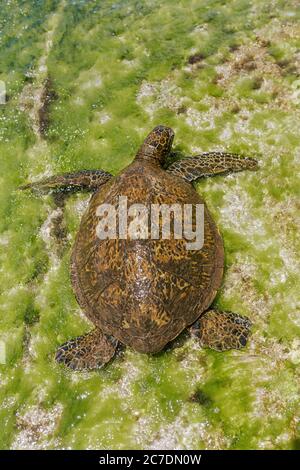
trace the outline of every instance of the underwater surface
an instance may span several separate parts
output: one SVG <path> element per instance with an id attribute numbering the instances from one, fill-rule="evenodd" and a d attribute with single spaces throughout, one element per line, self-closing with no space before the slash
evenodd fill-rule
<path id="1" fill-rule="evenodd" d="M 229 0 L 163 0 L 33 1 L 10 0 L 1 5 L 0 18 L 0 117 L 0 444 L 1 449 L 300 449 L 300 326 L 299 303 L 299 236 L 296 230 L 300 145 L 300 10 L 298 0 Z M 129 164 L 146 134 L 157 124 L 171 125 L 175 132 L 174 151 L 187 156 L 205 151 L 224 150 L 258 158 L 260 171 L 210 178 L 197 183 L 197 190 L 204 196 L 224 238 L 226 263 L 223 285 L 215 301 L 216 306 L 248 316 L 254 324 L 252 337 L 244 350 L 221 353 L 201 348 L 194 338 L 179 338 L 172 347 L 155 356 L 138 354 L 127 347 L 105 368 L 95 372 L 72 372 L 55 363 L 53 356 L 57 347 L 66 340 L 90 330 L 90 325 L 76 302 L 69 279 L 69 261 L 72 244 L 89 196 L 82 194 L 69 196 L 64 206 L 49 196 L 40 197 L 16 190 L 19 185 L 53 174 L 83 169 L 100 168 L 115 174 Z"/>

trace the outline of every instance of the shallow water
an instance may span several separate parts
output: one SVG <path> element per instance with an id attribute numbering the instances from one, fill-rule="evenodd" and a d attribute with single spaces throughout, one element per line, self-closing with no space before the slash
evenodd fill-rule
<path id="1" fill-rule="evenodd" d="M 299 371 L 300 357 L 299 270 L 297 266 L 299 247 L 296 229 L 299 156 L 300 48 L 299 10 L 296 1 L 189 1 L 82 1 L 63 2 L 7 1 L 0 11 L 0 78 L 6 85 L 6 103 L 0 105 L 0 294 L 0 352 L 6 351 L 6 364 L 0 364 L 1 427 L 0 448 L 223 449 L 292 449 L 300 447 L 299 422 Z M 204 195 L 225 239 L 226 267 L 223 286 L 216 300 L 216 306 L 248 315 L 254 323 L 253 333 L 246 350 L 221 353 L 201 349 L 195 340 L 180 338 L 172 349 L 154 357 L 142 355 L 126 349 L 105 369 L 91 373 L 72 373 L 55 364 L 52 355 L 59 344 L 90 329 L 74 298 L 69 281 L 70 249 L 88 197 L 80 194 L 69 197 L 64 212 L 47 196 L 41 198 L 16 191 L 17 185 L 52 174 L 88 168 L 101 168 L 115 174 L 127 165 L 147 132 L 159 122 L 175 129 L 175 151 L 189 155 L 210 150 L 224 150 L 255 156 L 260 162 L 260 171 L 209 179 L 198 184 L 197 189 Z"/>

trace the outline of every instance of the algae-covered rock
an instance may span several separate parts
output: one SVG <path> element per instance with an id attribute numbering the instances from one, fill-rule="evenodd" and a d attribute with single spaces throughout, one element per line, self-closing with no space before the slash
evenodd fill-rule
<path id="1" fill-rule="evenodd" d="M 300 396 L 299 388 L 300 340 L 298 242 L 296 230 L 300 139 L 300 40 L 298 1 L 233 1 L 207 0 L 174 2 L 170 0 L 78 1 L 37 1 L 10 2 L 0 8 L 1 59 L 0 80 L 5 89 L 0 106 L 0 278 L 0 394 L 0 448 L 225 449 L 291 449 L 299 447 Z M 172 127 L 176 133 L 175 153 L 188 155 L 211 150 L 224 150 L 256 157 L 260 163 L 259 172 L 211 178 L 197 183 L 197 190 L 204 196 L 224 238 L 226 257 L 224 283 L 216 302 L 217 307 L 247 315 L 255 325 L 246 350 L 219 353 L 201 349 L 194 339 L 184 339 L 157 356 L 141 355 L 127 348 L 107 368 L 91 373 L 72 373 L 54 363 L 53 354 L 59 344 L 90 329 L 73 296 L 69 279 L 69 252 L 89 196 L 76 194 L 63 201 L 54 201 L 48 196 L 41 198 L 15 191 L 20 184 L 52 174 L 89 168 L 101 168 L 115 174 L 129 163 L 145 134 L 158 123 Z"/>

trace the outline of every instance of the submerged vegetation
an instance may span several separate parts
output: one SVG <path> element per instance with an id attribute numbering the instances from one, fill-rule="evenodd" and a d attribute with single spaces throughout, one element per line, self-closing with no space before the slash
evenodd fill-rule
<path id="1" fill-rule="evenodd" d="M 300 423 L 299 371 L 300 357 L 299 274 L 297 268 L 299 245 L 296 230 L 298 171 L 300 148 L 300 49 L 299 6 L 296 0 L 253 1 L 237 0 L 173 1 L 143 0 L 63 1 L 13 0 L 0 7 L 0 79 L 6 85 L 6 103 L 0 106 L 0 342 L 5 345 L 6 363 L 0 365 L 0 448 L 225 449 L 292 449 L 300 447 Z M 216 301 L 218 307 L 247 315 L 255 325 L 246 350 L 221 353 L 201 349 L 194 339 L 181 338 L 160 355 L 148 356 L 126 349 L 106 368 L 93 373 L 73 373 L 58 366 L 52 357 L 59 344 L 90 329 L 75 300 L 69 280 L 70 250 L 88 195 L 74 195 L 63 201 L 17 192 L 17 187 L 24 182 L 61 172 L 100 168 L 115 174 L 130 163 L 139 144 L 150 129 L 159 123 L 171 126 L 176 132 L 175 153 L 189 155 L 210 150 L 226 150 L 256 157 L 260 163 L 259 172 L 213 178 L 197 183 L 197 189 L 204 195 L 224 238 L 226 261 L 224 283 Z"/>

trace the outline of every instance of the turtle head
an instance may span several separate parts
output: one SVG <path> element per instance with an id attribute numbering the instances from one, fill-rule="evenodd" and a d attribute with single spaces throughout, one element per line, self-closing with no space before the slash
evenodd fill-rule
<path id="1" fill-rule="evenodd" d="M 146 138 L 139 150 L 137 154 L 136 158 L 140 159 L 144 159 L 157 161 L 162 164 L 169 153 L 171 149 L 174 137 L 174 133 L 172 129 L 168 127 L 162 125 L 158 125 L 152 130 Z"/>

